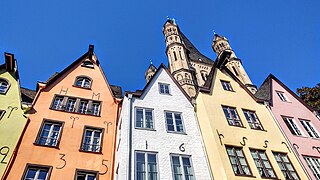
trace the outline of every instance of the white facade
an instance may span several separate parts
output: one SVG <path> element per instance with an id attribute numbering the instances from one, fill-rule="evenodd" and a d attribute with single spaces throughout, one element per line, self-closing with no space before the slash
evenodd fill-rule
<path id="1" fill-rule="evenodd" d="M 140 97 L 133 96 L 130 101 L 130 94 L 124 98 L 123 107 L 119 121 L 116 150 L 115 171 L 115 180 L 123 180 L 136 179 L 136 151 L 156 153 L 157 163 L 157 179 L 162 179 L 169 180 L 173 179 L 172 160 L 170 155 L 181 155 L 181 157 L 190 157 L 194 178 L 198 180 L 208 180 L 212 179 L 199 128 L 193 106 L 176 84 L 164 68 L 160 66 L 159 69 L 149 83 Z M 152 110 L 154 130 L 140 129 L 136 127 L 136 108 L 147 108 Z M 184 129 L 184 133 L 174 132 L 168 132 L 165 112 L 176 112 L 181 114 Z M 159 83 L 168 84 L 170 95 L 160 93 L 159 88 Z M 129 155 L 131 152 L 131 175 L 129 179 Z M 132 133 L 132 146 L 130 146 L 130 133 Z M 131 108 L 132 118 L 130 119 L 130 110 Z M 132 124 L 131 132 L 130 129 L 130 120 Z M 183 165 L 181 165 L 183 172 Z"/>

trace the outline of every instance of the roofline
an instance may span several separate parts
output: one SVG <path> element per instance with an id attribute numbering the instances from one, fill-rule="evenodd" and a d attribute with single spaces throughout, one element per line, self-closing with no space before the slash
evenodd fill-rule
<path id="1" fill-rule="evenodd" d="M 151 78 L 144 87 L 142 91 L 141 89 L 141 92 L 133 92 L 127 91 L 125 92 L 125 96 L 128 96 L 126 95 L 131 94 L 136 97 L 140 98 L 145 92 L 147 88 L 153 80 L 155 77 L 160 71 L 160 69 L 164 69 L 169 76 L 182 92 L 191 104 L 192 104 L 192 100 L 181 86 L 177 81 L 172 75 L 169 71 L 167 67 L 162 63 L 161 64 L 157 69 L 157 70 L 154 75 L 154 76 L 151 77 Z"/>
<path id="2" fill-rule="evenodd" d="M 275 76 L 274 75 L 270 73 L 266 79 L 268 79 L 269 78 L 274 80 L 279 84 L 287 91 L 293 96 L 301 103 L 311 111 L 313 112 L 316 111 L 305 102 L 295 93 L 283 83 Z M 271 91 L 272 93 L 272 90 Z M 272 97 L 272 94 L 271 95 Z"/>

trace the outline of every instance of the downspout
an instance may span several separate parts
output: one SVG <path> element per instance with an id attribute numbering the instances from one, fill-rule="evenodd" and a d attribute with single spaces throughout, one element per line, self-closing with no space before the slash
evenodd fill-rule
<path id="1" fill-rule="evenodd" d="M 132 166 L 132 94 L 128 94 L 129 104 L 129 135 L 128 133 L 129 139 L 129 145 L 128 149 L 129 155 L 128 160 L 129 164 L 128 171 L 128 176 L 127 180 L 131 180 L 131 176 L 132 170 L 131 172 Z"/>
<path id="2" fill-rule="evenodd" d="M 281 132 L 284 136 L 287 142 L 292 150 L 298 161 L 303 170 L 309 179 L 312 179 L 307 171 L 300 158 L 299 159 L 299 155 L 297 151 L 293 146 L 286 135 L 279 123 L 276 119 L 270 107 L 269 103 L 267 103 L 265 102 L 266 107 L 274 120 L 276 123 Z"/>
<path id="3" fill-rule="evenodd" d="M 208 159 L 208 155 L 205 148 L 204 144 L 204 140 L 203 140 L 201 131 L 198 120 L 196 113 L 197 111 L 197 106 L 196 102 L 194 102 L 195 100 L 193 99 L 194 111 L 194 116 L 196 121 L 198 132 L 200 133 L 201 145 L 204 153 L 206 157 L 205 157 L 208 170 L 210 175 L 210 179 L 213 180 L 214 178 L 212 172 L 213 172 L 209 163 Z"/>

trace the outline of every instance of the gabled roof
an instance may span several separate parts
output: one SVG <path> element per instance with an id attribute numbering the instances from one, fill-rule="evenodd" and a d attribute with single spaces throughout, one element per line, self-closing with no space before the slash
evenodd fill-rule
<path id="1" fill-rule="evenodd" d="M 136 97 L 141 97 L 145 92 L 147 88 L 151 83 L 156 76 L 157 76 L 161 69 L 164 69 L 165 71 L 169 76 L 172 80 L 177 86 L 189 101 L 191 103 L 192 103 L 191 99 L 175 78 L 174 78 L 166 66 L 162 63 L 157 69 L 157 71 L 155 73 L 147 83 L 143 89 L 144 90 L 136 90 L 135 92 L 131 92 L 127 91 L 125 93 L 126 97 L 128 94 L 131 94 Z"/>
<path id="2" fill-rule="evenodd" d="M 255 97 L 253 93 L 235 76 L 225 65 L 227 62 L 226 60 L 230 57 L 231 53 L 228 51 L 223 51 L 217 58 L 208 76 L 208 78 L 206 82 L 203 87 L 200 87 L 198 91 L 196 96 L 200 93 L 198 92 L 211 93 L 212 91 L 212 87 L 213 83 L 214 75 L 217 70 L 218 69 L 223 70 L 243 88 L 255 101 L 261 103 L 265 100 Z"/>
<path id="3" fill-rule="evenodd" d="M 192 61 L 208 64 L 214 64 L 214 61 L 204 55 L 199 52 L 196 48 L 184 34 L 180 31 L 179 32 L 180 36 L 187 50 L 187 52 L 188 58 Z"/>
<path id="4" fill-rule="evenodd" d="M 46 88 L 47 87 L 52 84 L 66 73 L 71 69 L 82 61 L 88 58 L 88 59 L 92 61 L 92 56 L 95 56 L 94 51 L 93 53 L 94 47 L 93 45 L 89 45 L 89 48 L 87 52 L 80 57 L 75 61 L 68 66 L 59 73 L 60 72 L 56 72 L 45 82 L 39 82 L 46 84 Z M 121 87 L 117 86 L 112 86 L 108 83 L 106 78 L 102 70 L 98 58 L 96 61 L 97 66 L 99 67 L 102 74 L 106 81 L 106 82 L 110 88 L 111 91 L 114 98 L 118 98 L 122 97 L 122 91 Z M 37 92 L 39 88 L 39 83 L 37 85 L 37 90 L 36 88 Z"/>
<path id="5" fill-rule="evenodd" d="M 36 91 L 34 90 L 29 89 L 21 87 L 20 89 L 21 93 L 21 97 L 22 103 L 31 104 L 33 101 L 36 95 Z"/>
<path id="6" fill-rule="evenodd" d="M 265 80 L 261 86 L 258 90 L 255 95 L 256 96 L 270 102 L 270 103 L 274 103 L 272 101 L 272 93 L 273 89 L 272 84 L 272 80 L 276 81 L 280 86 L 281 86 L 288 92 L 296 99 L 307 108 L 311 111 L 313 112 L 316 111 L 305 102 L 294 92 L 290 89 L 276 77 L 272 74 L 269 74 L 269 75 Z"/>

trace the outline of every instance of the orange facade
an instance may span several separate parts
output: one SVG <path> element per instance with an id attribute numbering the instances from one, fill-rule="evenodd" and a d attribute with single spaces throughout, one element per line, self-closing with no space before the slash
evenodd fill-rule
<path id="1" fill-rule="evenodd" d="M 93 175 L 97 179 L 112 179 L 115 144 L 116 128 L 117 119 L 120 109 L 121 99 L 117 98 L 113 88 L 108 83 L 96 57 L 93 52 L 93 46 L 90 46 L 89 51 L 65 69 L 60 73 L 51 78 L 45 83 L 39 83 L 36 99 L 34 100 L 32 113 L 29 117 L 30 122 L 24 134 L 16 157 L 11 167 L 6 175 L 6 179 L 13 180 L 38 177 L 39 179 L 45 176 L 49 179 L 92 179 Z"/>

